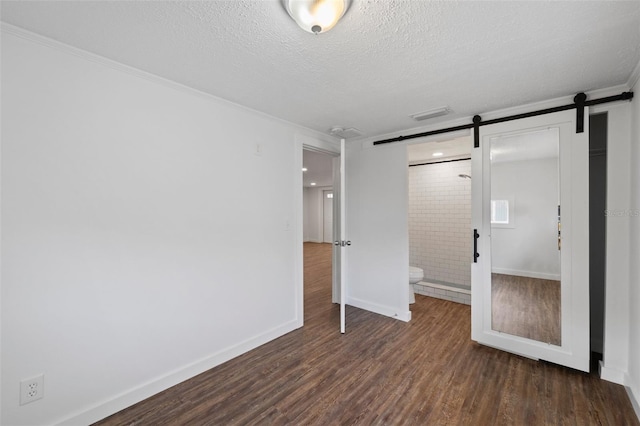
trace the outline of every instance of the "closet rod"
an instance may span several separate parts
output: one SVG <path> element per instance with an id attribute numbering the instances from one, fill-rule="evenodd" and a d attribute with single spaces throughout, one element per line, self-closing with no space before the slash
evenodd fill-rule
<path id="1" fill-rule="evenodd" d="M 493 124 L 552 113 L 573 109 L 583 110 L 583 107 L 618 101 L 629 100 L 633 99 L 633 92 L 624 92 L 620 94 L 592 100 L 586 100 L 586 94 L 580 93 L 575 96 L 573 104 L 566 105 L 499 118 L 485 121 L 481 121 L 481 117 L 477 115 L 473 117 L 473 123 L 435 130 L 406 136 L 402 136 L 373 142 L 374 146 L 429 136 L 475 128 L 476 137 L 475 146 L 479 145 L 477 128 L 480 126 Z M 577 128 L 577 132 L 581 133 L 581 118 L 579 118 Z"/>

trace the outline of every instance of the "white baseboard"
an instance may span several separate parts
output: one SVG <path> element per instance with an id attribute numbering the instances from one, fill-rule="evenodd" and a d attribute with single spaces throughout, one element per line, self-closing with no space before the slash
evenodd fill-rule
<path id="1" fill-rule="evenodd" d="M 386 316 L 406 322 L 411 321 L 411 311 L 407 310 L 398 310 L 388 306 L 380 305 L 359 299 L 355 298 L 348 298 L 345 304 Z"/>
<path id="2" fill-rule="evenodd" d="M 636 415 L 640 422 L 640 391 L 638 385 L 634 383 L 629 375 L 625 372 L 619 370 L 608 368 L 603 365 L 603 361 L 599 361 L 599 365 L 600 375 L 601 379 L 625 386 L 628 396 Z"/>
<path id="3" fill-rule="evenodd" d="M 625 386 L 628 395 L 635 412 L 638 419 L 640 422 L 640 396 L 636 393 L 634 393 L 633 388 L 629 386 Z"/>
<path id="4" fill-rule="evenodd" d="M 306 239 L 308 240 L 304 240 L 304 242 L 315 243 L 323 243 L 324 241 L 316 239 Z"/>
<path id="5" fill-rule="evenodd" d="M 126 391 L 106 401 L 102 401 L 87 409 L 75 413 L 56 424 L 67 426 L 85 424 L 91 424 L 133 405 L 145 399 L 206 371 L 296 329 L 301 326 L 301 321 L 296 319 L 266 332 L 224 349 L 205 358 L 184 366 L 132 389 Z"/>
<path id="6" fill-rule="evenodd" d="M 626 377 L 627 376 L 625 372 L 615 369 L 605 367 L 603 361 L 599 361 L 599 368 L 600 378 L 607 381 L 618 384 L 622 385 L 626 385 L 627 382 Z"/>
<path id="7" fill-rule="evenodd" d="M 524 277 L 541 279 L 550 280 L 560 281 L 561 277 L 559 274 L 551 274 L 542 272 L 528 271 L 515 270 L 503 268 L 498 268 L 492 267 L 492 273 L 508 275 L 520 276 Z"/>

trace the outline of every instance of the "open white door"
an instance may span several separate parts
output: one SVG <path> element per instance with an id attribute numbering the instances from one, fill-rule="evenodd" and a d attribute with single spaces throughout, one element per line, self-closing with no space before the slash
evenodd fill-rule
<path id="1" fill-rule="evenodd" d="M 350 244 L 346 236 L 346 184 L 345 161 L 346 154 L 345 151 L 345 139 L 341 139 L 340 150 L 340 191 L 339 195 L 340 225 L 340 238 L 339 242 L 340 252 L 340 329 L 341 333 L 345 333 L 346 329 L 346 308 L 347 266 L 347 248 Z"/>
<path id="2" fill-rule="evenodd" d="M 576 133 L 576 111 L 572 110 L 480 127 L 480 146 L 472 150 L 472 219 L 477 257 L 472 266 L 472 339 L 482 344 L 536 359 L 541 359 L 587 372 L 590 367 L 589 330 L 589 197 L 588 112 L 585 108 L 584 133 Z"/>
<path id="3" fill-rule="evenodd" d="M 340 332 L 345 334 L 346 324 L 345 305 L 346 301 L 347 251 L 346 249 L 351 242 L 346 241 L 346 229 L 345 172 L 345 140 L 341 139 L 340 156 L 333 159 L 333 239 L 334 243 L 332 256 L 333 274 L 332 278 L 333 282 L 332 301 L 340 305 Z"/>
<path id="4" fill-rule="evenodd" d="M 341 157 L 335 157 L 332 159 L 333 175 L 333 220 L 332 239 L 333 243 L 332 256 L 332 303 L 340 304 L 341 268 L 341 249 L 339 243 L 341 236 L 340 232 L 341 223 L 340 216 L 341 196 L 340 198 L 341 190 L 340 186 L 341 178 L 340 171 Z"/>

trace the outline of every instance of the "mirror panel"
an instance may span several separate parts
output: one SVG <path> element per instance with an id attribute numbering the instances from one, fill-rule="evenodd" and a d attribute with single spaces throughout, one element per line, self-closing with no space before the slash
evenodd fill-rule
<path id="1" fill-rule="evenodd" d="M 554 345 L 561 346 L 561 286 L 559 144 L 559 128 L 550 128 L 523 133 L 495 137 L 490 139 L 491 191 L 490 213 L 491 229 L 491 318 L 493 330 Z"/>

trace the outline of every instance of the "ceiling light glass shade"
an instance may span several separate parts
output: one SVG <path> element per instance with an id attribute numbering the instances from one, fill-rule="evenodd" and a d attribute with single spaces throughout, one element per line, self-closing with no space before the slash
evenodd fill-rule
<path id="1" fill-rule="evenodd" d="M 289 14 L 303 30 L 316 34 L 327 31 L 334 27 L 339 20 L 345 13 L 351 4 L 351 0 L 282 0 L 283 5 Z"/>

